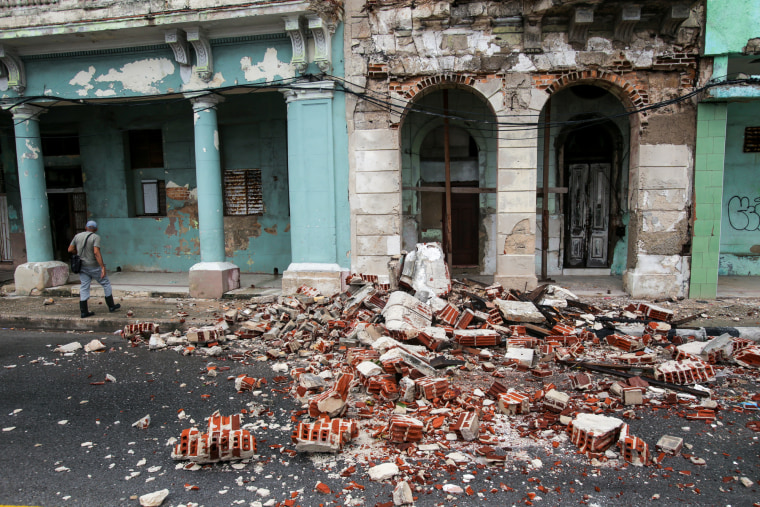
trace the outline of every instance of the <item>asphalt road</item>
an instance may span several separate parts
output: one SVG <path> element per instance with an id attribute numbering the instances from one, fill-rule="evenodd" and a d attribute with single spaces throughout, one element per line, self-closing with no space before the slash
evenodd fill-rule
<path id="1" fill-rule="evenodd" d="M 661 466 L 635 467 L 619 462 L 593 463 L 562 435 L 547 436 L 546 440 L 517 439 L 507 449 L 507 465 L 498 467 L 473 461 L 465 465 L 447 464 L 444 457 L 422 453 L 415 456 L 389 451 L 366 434 L 339 455 L 290 455 L 293 411 L 301 407 L 278 391 L 270 361 L 253 361 L 249 364 L 218 358 L 186 357 L 173 350 L 149 351 L 147 346 L 133 347 L 118 336 L 88 333 L 74 334 L 0 330 L 0 447 L 4 464 L 0 467 L 0 504 L 57 506 L 61 505 L 96 506 L 137 505 L 139 495 L 167 488 L 171 493 L 163 505 L 285 505 L 286 500 L 295 500 L 289 505 L 376 505 L 391 501 L 393 484 L 371 482 L 365 470 L 372 464 L 401 460 L 410 467 L 405 479 L 417 478 L 416 505 L 558 505 L 586 503 L 594 505 L 750 505 L 760 500 L 760 464 L 758 434 L 745 427 L 747 421 L 758 419 L 757 413 L 738 413 L 729 401 L 715 424 L 688 421 L 666 410 L 638 409 L 636 418 L 628 420 L 633 433 L 653 445 L 665 433 L 685 438 L 684 456 L 667 457 Z M 207 465 L 198 470 L 178 469 L 166 443 L 194 421 L 200 425 L 217 409 L 226 416 L 246 409 L 245 423 L 254 423 L 259 455 L 248 463 Z M 98 337 L 108 346 L 107 352 L 63 355 L 52 351 L 56 345 L 77 341 L 83 344 Z M 722 389 L 737 400 L 759 390 L 756 378 L 722 379 Z M 237 393 L 228 377 L 242 373 L 269 380 L 261 393 Z M 441 487 L 447 483 L 472 488 L 472 494 L 447 494 Z M 131 424 L 149 413 L 152 422 L 147 429 L 134 428 Z M 213 378 L 206 373 L 209 361 L 225 369 Z M 320 493 L 313 488 L 319 480 L 331 487 L 332 494 Z M 746 487 L 738 479 L 747 476 L 753 483 Z M 107 373 L 117 381 L 92 385 L 104 381 Z M 177 416 L 181 409 L 191 418 L 182 420 Z"/>

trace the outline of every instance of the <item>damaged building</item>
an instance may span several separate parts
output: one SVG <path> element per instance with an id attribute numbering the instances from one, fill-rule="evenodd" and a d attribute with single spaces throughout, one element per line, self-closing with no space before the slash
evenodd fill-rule
<path id="1" fill-rule="evenodd" d="M 347 273 L 361 273 L 387 283 L 399 255 L 422 243 L 442 243 L 449 267 L 488 277 L 505 286 L 527 291 L 553 276 L 619 276 L 631 297 L 715 297 L 718 275 L 758 275 L 756 196 L 744 184 L 756 166 L 757 128 L 752 125 L 757 85 L 752 83 L 757 57 L 757 0 L 732 3 L 728 10 L 718 1 L 524 0 L 501 1 L 361 0 L 195 3 L 189 6 L 138 1 L 125 5 L 99 0 L 83 5 L 73 0 L 24 0 L 0 7 L 0 87 L 2 102 L 0 145 L 0 260 L 15 263 L 17 293 L 58 285 L 68 276 L 66 246 L 89 217 L 98 221 L 110 270 L 190 272 L 190 295 L 213 298 L 239 286 L 239 272 L 283 274 L 283 291 L 288 295 L 304 284 L 333 295 L 344 289 Z"/>
<path id="2" fill-rule="evenodd" d="M 622 275 L 625 291 L 635 297 L 687 294 L 690 274 L 691 224 L 696 107 L 694 100 L 678 100 L 697 89 L 703 13 L 701 2 L 545 1 L 348 1 L 346 3 L 346 77 L 349 87 L 365 90 L 361 97 L 347 99 L 351 159 L 352 267 L 355 272 L 384 273 L 388 258 L 421 242 L 441 241 L 451 266 L 472 268 L 506 286 L 531 289 L 538 279 L 553 275 Z"/>

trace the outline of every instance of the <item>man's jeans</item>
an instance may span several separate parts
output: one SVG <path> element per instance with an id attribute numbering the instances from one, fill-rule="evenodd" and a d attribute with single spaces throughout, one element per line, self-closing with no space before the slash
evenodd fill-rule
<path id="1" fill-rule="evenodd" d="M 101 269 L 98 265 L 93 267 L 82 266 L 79 274 L 81 283 L 80 292 L 80 301 L 87 301 L 90 296 L 90 286 L 93 279 L 99 283 L 103 288 L 105 297 L 108 297 L 112 295 L 112 288 L 107 275 L 100 279 Z"/>

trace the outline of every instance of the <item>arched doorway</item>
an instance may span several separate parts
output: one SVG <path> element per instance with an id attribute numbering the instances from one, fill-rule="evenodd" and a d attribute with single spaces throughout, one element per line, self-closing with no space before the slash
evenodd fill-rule
<path id="1" fill-rule="evenodd" d="M 567 135 L 562 147 L 564 163 L 563 169 L 568 188 L 568 197 L 565 203 L 565 229 L 564 268 L 609 268 L 611 259 L 610 244 L 615 237 L 616 231 L 610 231 L 611 223 L 618 224 L 619 206 L 614 202 L 613 182 L 619 171 L 616 162 L 618 151 L 618 141 L 613 134 L 615 127 L 607 123 L 601 124 L 592 123 L 587 126 L 573 129 Z"/>
<path id="2" fill-rule="evenodd" d="M 496 137 L 494 129 L 495 118 L 486 102 L 470 91 L 456 88 L 439 88 L 417 99 L 405 118 L 401 129 L 402 165 L 403 249 L 412 250 L 417 242 L 441 241 L 451 267 L 474 267 L 484 274 L 495 273 L 496 175 Z"/>
<path id="3" fill-rule="evenodd" d="M 625 109 L 619 99 L 604 88 L 590 84 L 578 84 L 555 92 L 550 101 L 550 133 L 539 135 L 539 187 L 542 186 L 543 163 L 549 162 L 549 185 L 552 189 L 548 195 L 549 231 L 548 271 L 548 275 L 601 274 L 623 275 L 627 262 L 629 212 L 628 207 L 628 187 L 630 123 Z M 544 107 L 539 121 L 544 124 L 547 112 Z M 544 157 L 544 145 L 551 151 Z M 544 248 L 539 239 L 537 249 Z"/>

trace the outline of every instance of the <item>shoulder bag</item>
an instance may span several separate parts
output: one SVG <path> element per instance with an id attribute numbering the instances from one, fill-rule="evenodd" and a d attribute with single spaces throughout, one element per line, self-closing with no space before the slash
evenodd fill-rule
<path id="1" fill-rule="evenodd" d="M 80 273 L 82 261 L 80 256 L 78 253 L 72 255 L 70 261 L 70 267 L 72 272 L 77 274 Z M 90 233 L 85 240 L 82 249 L 83 250 L 85 249 L 87 242 L 93 233 Z"/>

